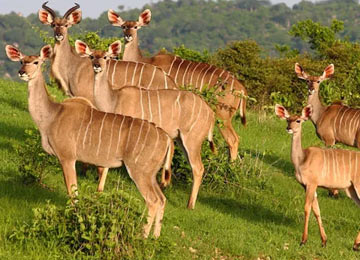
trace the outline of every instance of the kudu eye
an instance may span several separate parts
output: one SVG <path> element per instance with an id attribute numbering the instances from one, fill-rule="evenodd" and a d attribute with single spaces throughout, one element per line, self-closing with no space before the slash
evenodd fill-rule
<path id="1" fill-rule="evenodd" d="M 135 26 L 134 29 L 137 29 L 139 27 Z"/>
<path id="2" fill-rule="evenodd" d="M 318 80 L 317 83 L 320 84 L 320 80 Z"/>
<path id="3" fill-rule="evenodd" d="M 53 28 L 55 27 L 55 24 L 53 24 L 49 25 Z"/>
<path id="4" fill-rule="evenodd" d="M 296 123 L 300 123 L 302 121 L 298 119 L 297 121 L 296 119 Z"/>
<path id="5" fill-rule="evenodd" d="M 21 59 L 20 64 L 23 65 L 23 61 Z"/>
<path id="6" fill-rule="evenodd" d="M 104 56 L 103 59 L 106 60 L 107 58 L 107 56 Z"/>
<path id="7" fill-rule="evenodd" d="M 38 65 L 38 61 L 36 61 L 32 64 Z"/>
<path id="8" fill-rule="evenodd" d="M 94 59 L 94 56 L 92 55 L 88 56 L 91 58 L 89 59 Z"/>

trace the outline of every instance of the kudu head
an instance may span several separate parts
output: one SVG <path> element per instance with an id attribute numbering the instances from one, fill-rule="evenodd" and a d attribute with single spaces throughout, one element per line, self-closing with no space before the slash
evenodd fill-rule
<path id="1" fill-rule="evenodd" d="M 76 40 L 75 45 L 75 49 L 78 54 L 82 57 L 88 57 L 91 59 L 93 67 L 95 73 L 99 73 L 105 70 L 107 60 L 110 59 L 117 58 L 118 56 L 121 52 L 121 41 L 118 40 L 109 45 L 108 51 L 96 50 L 91 50 L 86 43 L 83 42 L 79 40 Z"/>
<path id="2" fill-rule="evenodd" d="M 29 81 L 34 78 L 39 74 L 37 73 L 42 73 L 41 70 L 41 66 L 42 64 L 45 60 L 50 58 L 52 54 L 52 49 L 51 45 L 47 45 L 42 48 L 40 52 L 40 56 L 27 56 L 23 54 L 15 47 L 11 45 L 6 45 L 5 49 L 7 55 L 10 60 L 15 61 L 20 61 L 21 67 L 18 73 L 19 73 L 20 80 L 21 79 L 25 81 Z"/>
<path id="3" fill-rule="evenodd" d="M 301 116 L 295 115 L 290 115 L 286 109 L 282 106 L 276 103 L 275 108 L 275 113 L 280 119 L 287 120 L 287 124 L 288 124 L 286 129 L 289 134 L 297 133 L 297 132 L 301 131 L 301 124 L 305 121 L 309 119 L 312 113 L 312 105 L 307 105 L 307 106 L 303 108 Z"/>
<path id="4" fill-rule="evenodd" d="M 321 83 L 325 80 L 329 79 L 334 73 L 334 65 L 332 64 L 326 67 L 322 75 L 320 76 L 309 76 L 297 62 L 295 65 L 295 74 L 296 72 L 298 78 L 305 80 L 306 80 L 309 90 L 309 96 L 319 92 L 319 87 Z"/>
<path id="5" fill-rule="evenodd" d="M 67 36 L 68 30 L 71 26 L 77 24 L 81 21 L 82 13 L 80 9 L 80 5 L 75 2 L 75 6 L 69 9 L 62 18 L 56 16 L 55 11 L 50 8 L 46 5 L 49 2 L 45 2 L 42 6 L 43 9 L 39 10 L 38 15 L 40 21 L 44 24 L 49 25 L 53 28 L 56 41 L 60 42 Z"/>
<path id="6" fill-rule="evenodd" d="M 109 9 L 108 14 L 108 19 L 110 23 L 114 26 L 118 26 L 122 28 L 123 30 L 125 43 L 127 43 L 137 39 L 137 30 L 141 28 L 143 26 L 145 26 L 149 24 L 151 20 L 151 11 L 148 9 L 144 10 L 139 16 L 138 21 L 124 21 L 116 12 L 111 9 Z"/>

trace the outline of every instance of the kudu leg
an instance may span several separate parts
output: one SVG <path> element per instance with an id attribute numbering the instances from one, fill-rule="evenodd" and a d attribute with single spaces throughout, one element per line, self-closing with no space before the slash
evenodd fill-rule
<path id="1" fill-rule="evenodd" d="M 306 197 L 304 210 L 305 214 L 305 218 L 304 229 L 301 244 L 299 245 L 303 245 L 307 242 L 308 236 L 308 226 L 311 209 L 315 195 L 316 190 L 317 186 L 315 185 L 307 185 L 306 188 Z"/>
<path id="2" fill-rule="evenodd" d="M 239 142 L 239 138 L 231 123 L 231 118 L 223 121 L 223 126 L 221 127 L 219 127 L 220 132 L 228 145 L 230 154 L 230 160 L 233 161 L 237 159 L 238 149 Z"/>
<path id="3" fill-rule="evenodd" d="M 320 213 L 320 210 L 318 202 L 316 192 L 315 194 L 312 205 L 312 209 L 316 218 L 316 219 L 318 223 L 320 233 L 322 242 L 322 246 L 324 247 L 326 246 L 327 238 L 325 231 L 323 227 L 322 221 Z"/>
<path id="4" fill-rule="evenodd" d="M 97 190 L 99 192 L 103 192 L 106 179 L 109 168 L 97 167 L 98 176 L 99 178 L 99 182 Z"/>
<path id="5" fill-rule="evenodd" d="M 60 161 L 63 171 L 64 180 L 67 188 L 68 195 L 71 196 L 77 195 L 77 179 L 75 167 L 75 160 L 67 160 L 65 161 Z"/>
<path id="6" fill-rule="evenodd" d="M 192 169 L 193 179 L 193 184 L 191 194 L 188 202 L 188 206 L 186 206 L 190 209 L 194 209 L 197 197 L 202 180 L 203 175 L 204 171 L 204 167 L 201 158 L 201 144 L 193 141 L 197 139 L 190 136 L 185 136 L 187 137 L 182 137 L 182 143 L 187 155 L 187 157 Z"/>
<path id="7" fill-rule="evenodd" d="M 166 198 L 162 192 L 157 182 L 155 181 L 154 185 L 156 193 L 157 193 L 159 198 L 160 198 L 160 205 L 156 214 L 155 221 L 154 233 L 154 237 L 159 237 L 160 235 L 161 230 L 162 222 L 163 217 L 166 203 Z"/>
<path id="8" fill-rule="evenodd" d="M 161 178 L 161 184 L 160 184 L 162 188 L 164 188 L 171 184 L 171 180 L 172 175 L 171 166 L 169 169 L 165 169 L 165 166 L 163 166 Z M 171 150 L 171 155 L 170 153 L 171 158 L 173 158 L 174 152 L 174 145 L 172 145 Z M 172 159 L 171 160 L 172 162 Z"/>

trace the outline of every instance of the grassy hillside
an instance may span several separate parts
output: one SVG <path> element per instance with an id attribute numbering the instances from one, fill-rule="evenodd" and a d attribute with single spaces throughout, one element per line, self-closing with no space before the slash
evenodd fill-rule
<path id="1" fill-rule="evenodd" d="M 351 248 L 359 226 L 360 210 L 342 192 L 339 199 L 328 198 L 327 191 L 319 190 L 319 201 L 325 229 L 328 237 L 328 246 L 322 249 L 315 218 L 311 216 L 310 223 L 309 241 L 306 246 L 299 247 L 303 225 L 304 190 L 294 179 L 293 167 L 290 161 L 290 137 L 285 130 L 285 123 L 276 118 L 272 114 L 266 115 L 249 112 L 248 128 L 244 128 L 236 121 L 237 130 L 242 139 L 239 153 L 244 159 L 237 171 L 246 173 L 242 182 L 230 184 L 215 185 L 206 180 L 200 191 L 196 208 L 192 211 L 185 208 L 192 185 L 173 177 L 172 186 L 165 191 L 167 202 L 161 238 L 156 242 L 148 240 L 156 246 L 166 244 L 152 259 L 342 259 L 359 259 L 359 253 L 353 252 Z M 1 80 L 0 85 L 0 247 L 0 259 L 76 259 L 75 255 L 67 255 L 56 245 L 56 241 L 49 241 L 47 246 L 34 239 L 31 243 L 21 244 L 9 240 L 8 236 L 25 222 L 29 224 L 34 217 L 32 209 L 45 206 L 47 201 L 59 207 L 64 206 L 67 200 L 63 179 L 60 173 L 48 174 L 44 182 L 50 189 L 34 185 L 25 185 L 15 162 L 19 160 L 14 152 L 13 144 L 24 145 L 25 129 L 34 127 L 27 109 L 27 85 Z M 133 182 L 121 171 L 111 170 L 105 192 L 112 190 L 118 186 L 137 197 L 141 198 Z M 79 176 L 80 192 L 95 192 L 97 184 L 94 171 L 90 171 L 86 176 Z M 312 124 L 308 122 L 304 125 L 303 146 L 321 145 L 315 134 Z M 216 141 L 221 147 L 221 139 Z M 209 172 L 205 178 L 211 177 Z"/>

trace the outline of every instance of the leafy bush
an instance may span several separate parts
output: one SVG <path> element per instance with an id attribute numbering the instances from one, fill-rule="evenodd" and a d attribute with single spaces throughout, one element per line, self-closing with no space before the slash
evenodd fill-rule
<path id="1" fill-rule="evenodd" d="M 25 131 L 26 138 L 23 145 L 14 145 L 14 149 L 16 153 L 17 162 L 18 170 L 22 175 L 23 180 L 26 184 L 37 183 L 43 186 L 45 185 L 43 182 L 44 178 L 50 173 L 56 173 L 61 172 L 60 166 L 56 157 L 48 154 L 43 150 L 41 143 L 41 137 L 39 131 L 34 129 L 29 129 Z"/>
<path id="2" fill-rule="evenodd" d="M 144 220 L 144 209 L 143 202 L 135 198 L 129 193 L 115 189 L 104 193 L 94 193 L 90 191 L 94 187 L 89 187 L 89 192 L 82 191 L 79 197 L 69 200 L 65 208 L 56 206 L 48 202 L 46 206 L 34 209 L 34 217 L 31 223 L 26 223 L 13 231 L 9 238 L 24 245 L 35 240 L 40 242 L 49 247 L 58 247 L 63 253 L 73 255 L 76 259 L 83 258 L 94 257 L 94 259 L 151 259 L 156 250 L 161 250 L 163 246 L 167 246 L 166 242 L 162 244 L 160 242 L 149 239 L 145 241 L 142 236 L 142 228 Z"/>

